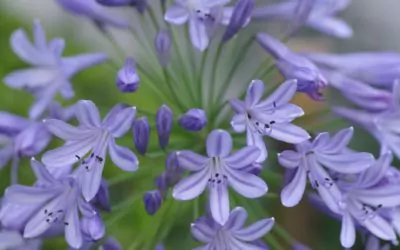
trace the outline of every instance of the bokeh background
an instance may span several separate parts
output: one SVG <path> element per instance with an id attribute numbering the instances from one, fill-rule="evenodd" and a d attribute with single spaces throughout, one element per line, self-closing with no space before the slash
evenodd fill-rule
<path id="1" fill-rule="evenodd" d="M 164 242 L 168 249 L 190 249 L 193 245 L 189 232 L 189 223 L 193 217 L 190 202 L 184 203 L 174 202 L 170 199 L 166 201 L 161 210 L 154 216 L 147 215 L 141 201 L 144 190 L 153 188 L 153 178 L 160 174 L 164 166 L 163 157 L 154 156 L 140 159 L 144 170 L 133 175 L 125 173 L 112 166 L 106 167 L 104 175 L 110 179 L 113 213 L 103 215 L 107 228 L 107 235 L 112 235 L 121 242 L 125 249 L 153 249 L 160 239 L 167 237 Z M 26 66 L 12 53 L 9 44 L 9 37 L 16 28 L 23 27 L 30 33 L 32 20 L 36 18 L 40 19 L 49 37 L 62 37 L 66 39 L 67 46 L 64 55 L 71 55 L 84 52 L 105 51 L 118 61 L 118 55 L 108 40 L 104 39 L 89 21 L 68 15 L 51 0 L 0 0 L 0 79 L 12 71 Z M 400 1 L 394 0 L 354 0 L 348 9 L 340 14 L 354 29 L 354 37 L 346 40 L 335 39 L 309 30 L 302 30 L 299 36 L 289 42 L 292 48 L 303 51 L 324 51 L 345 52 L 365 50 L 372 51 L 400 51 L 400 16 L 398 12 Z M 281 227 L 273 231 L 272 236 L 267 238 L 269 242 L 276 242 L 283 249 L 290 249 L 285 240 L 289 236 L 318 250 L 334 250 L 341 249 L 339 242 L 340 223 L 320 213 L 309 204 L 306 199 L 296 208 L 285 208 L 280 205 L 279 197 L 272 195 L 268 199 L 261 201 L 251 201 L 248 206 L 257 203 L 254 209 L 259 208 L 262 201 L 262 211 L 252 211 L 254 215 L 267 213 L 274 216 Z M 111 64 L 106 64 L 89 69 L 78 75 L 73 80 L 77 98 L 94 100 L 103 113 L 117 102 L 126 102 L 153 112 L 158 108 L 159 101 L 149 97 L 145 87 L 141 94 L 122 94 L 115 89 L 116 67 Z M 26 93 L 9 89 L 4 84 L 0 84 L 0 109 L 26 116 L 27 109 L 34 99 Z M 301 124 L 312 127 L 313 131 L 329 130 L 334 131 L 347 125 L 343 120 L 330 118 L 310 125 L 310 120 L 299 120 Z M 359 128 L 351 145 L 355 148 L 377 153 L 377 145 L 372 138 Z M 321 104 L 311 102 L 300 96 L 296 101 L 309 113 L 318 112 L 325 107 Z M 20 174 L 21 183 L 31 184 L 34 180 L 26 159 L 21 163 Z M 45 242 L 45 249 L 66 249 L 63 239 L 51 239 Z M 0 172 L 0 191 L 9 186 L 9 166 Z M 124 39 L 124 35 L 116 32 L 115 36 L 119 38 L 127 51 L 135 49 L 135 45 Z M 279 178 L 271 177 L 269 181 L 275 182 L 275 191 L 279 191 Z M 275 163 L 269 170 L 274 173 L 282 171 Z M 127 138 L 121 143 L 132 146 L 131 139 Z M 275 27 L 271 23 L 271 29 L 279 29 L 279 26 Z M 150 122 L 154 125 L 154 118 L 149 117 Z M 78 99 L 63 103 L 70 104 Z M 50 146 L 54 147 L 59 142 L 55 142 Z M 152 242 L 146 245 L 142 242 Z M 332 91 L 329 96 L 335 95 Z"/>

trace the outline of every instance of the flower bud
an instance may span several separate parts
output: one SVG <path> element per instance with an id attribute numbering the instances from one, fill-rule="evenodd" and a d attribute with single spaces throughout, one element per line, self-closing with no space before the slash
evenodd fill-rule
<path id="1" fill-rule="evenodd" d="M 164 67 L 168 64 L 170 54 L 171 46 L 171 38 L 169 32 L 165 30 L 160 30 L 157 34 L 155 38 L 154 44 L 157 54 L 160 65 Z"/>
<path id="2" fill-rule="evenodd" d="M 154 190 L 146 192 L 143 198 L 143 201 L 145 205 L 145 208 L 148 214 L 150 215 L 154 215 L 159 209 L 160 208 L 163 201 L 161 193 L 159 190 Z"/>
<path id="3" fill-rule="evenodd" d="M 135 92 L 139 87 L 140 79 L 138 74 L 137 73 L 136 68 L 136 64 L 133 58 L 129 57 L 125 60 L 124 66 L 118 71 L 116 81 L 117 86 L 120 91 L 125 93 L 130 92 Z"/>
<path id="4" fill-rule="evenodd" d="M 105 234 L 105 226 L 99 215 L 96 215 L 92 217 L 83 217 L 81 220 L 81 228 L 82 232 L 87 238 L 91 240 L 96 241 L 102 238 Z"/>
<path id="5" fill-rule="evenodd" d="M 122 250 L 122 246 L 120 244 L 115 238 L 111 237 L 110 236 L 102 246 L 100 246 L 99 250 Z"/>
<path id="6" fill-rule="evenodd" d="M 251 15 L 254 5 L 254 0 L 238 0 L 233 10 L 233 12 L 228 25 L 223 36 L 222 40 L 225 42 L 229 41 L 232 38 L 237 34 L 242 27 L 246 25 L 250 21 Z"/>
<path id="7" fill-rule="evenodd" d="M 173 185 L 177 183 L 180 179 L 183 172 L 183 171 L 179 166 L 176 154 L 175 152 L 171 153 L 170 153 L 166 159 L 165 165 L 166 169 L 166 175 L 167 181 L 169 185 Z"/>
<path id="8" fill-rule="evenodd" d="M 207 119 L 205 111 L 201 109 L 191 109 L 179 118 L 178 122 L 181 127 L 189 131 L 199 131 L 203 129 L 206 125 L 207 123 Z"/>
<path id="9" fill-rule="evenodd" d="M 149 143 L 150 133 L 150 127 L 148 121 L 146 117 L 142 117 L 134 122 L 133 127 L 134 144 L 138 152 L 143 155 L 146 153 L 148 144 Z"/>
<path id="10" fill-rule="evenodd" d="M 157 112 L 156 119 L 156 126 L 158 137 L 159 144 L 162 149 L 163 149 L 168 145 L 171 131 L 172 127 L 173 118 L 173 114 L 171 110 L 168 106 L 164 105 L 162 105 Z"/>
<path id="11" fill-rule="evenodd" d="M 91 202 L 92 204 L 98 208 L 102 209 L 108 212 L 111 212 L 111 208 L 110 204 L 109 195 L 108 183 L 104 178 L 101 182 L 100 187 L 96 195 L 92 201 Z"/>

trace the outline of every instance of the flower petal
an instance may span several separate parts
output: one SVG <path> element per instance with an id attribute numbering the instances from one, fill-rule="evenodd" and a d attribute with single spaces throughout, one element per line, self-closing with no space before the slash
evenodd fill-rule
<path id="1" fill-rule="evenodd" d="M 296 92 L 297 88 L 297 80 L 287 80 L 278 87 L 266 100 L 261 103 L 260 104 L 260 105 L 265 106 L 273 106 L 274 102 L 276 107 L 279 107 L 289 102 L 294 96 Z"/>
<path id="2" fill-rule="evenodd" d="M 35 175 L 37 180 L 43 182 L 47 184 L 53 184 L 56 182 L 55 178 L 51 175 L 44 165 L 32 158 L 31 161 L 31 167 Z"/>
<path id="3" fill-rule="evenodd" d="M 99 128 L 101 125 L 100 116 L 99 112 L 97 108 L 93 102 L 89 100 L 80 100 L 76 108 L 76 116 L 80 124 L 80 126 L 92 128 L 91 127 Z"/>
<path id="4" fill-rule="evenodd" d="M 369 186 L 367 187 L 371 187 L 375 185 L 381 181 L 388 172 L 389 169 L 392 161 L 393 161 L 393 156 L 391 152 L 390 151 L 380 156 L 380 158 L 372 165 L 366 171 L 362 172 L 359 180 L 360 184 L 363 184 Z"/>
<path id="5" fill-rule="evenodd" d="M 105 159 L 99 163 L 96 160 L 95 166 L 90 166 L 88 172 L 86 169 L 82 169 L 81 176 L 80 174 L 81 182 L 82 194 L 86 201 L 88 202 L 92 200 L 96 195 L 99 189 L 101 184 L 103 168 L 104 168 Z M 95 160 L 92 161 L 95 162 Z"/>
<path id="6" fill-rule="evenodd" d="M 240 133 L 245 131 L 246 127 L 246 118 L 244 114 L 237 114 L 235 115 L 234 115 L 230 123 L 234 131 Z"/>
<path id="7" fill-rule="evenodd" d="M 0 249 L 5 249 L 3 250 L 12 249 L 17 249 L 22 246 L 24 245 L 25 241 L 21 234 L 17 231 L 10 231 L 2 230 L 0 233 Z"/>
<path id="8" fill-rule="evenodd" d="M 232 108 L 235 112 L 236 113 L 240 113 L 238 114 L 246 112 L 246 110 L 244 102 L 240 100 L 236 99 L 231 99 L 230 102 L 230 104 Z"/>
<path id="9" fill-rule="evenodd" d="M 265 161 L 268 155 L 267 149 L 264 141 L 262 135 L 259 134 L 259 133 L 248 126 L 247 125 L 246 134 L 247 146 L 255 146 L 260 150 L 260 154 L 256 161 L 257 162 L 259 163 Z"/>
<path id="10" fill-rule="evenodd" d="M 199 241 L 205 243 L 212 241 L 214 234 L 215 233 L 213 229 L 205 223 L 196 221 L 196 222 L 191 224 L 191 233 L 194 238 Z"/>
<path id="11" fill-rule="evenodd" d="M 367 189 L 358 190 L 354 190 L 350 193 L 359 200 L 366 204 L 376 206 L 390 207 L 394 207 L 400 205 L 400 185 L 393 185 L 389 184 L 389 185 L 378 186 L 378 187 Z"/>
<path id="12" fill-rule="evenodd" d="M 377 215 L 375 216 L 367 219 L 363 222 L 363 226 L 368 229 L 371 233 L 380 238 L 384 240 L 392 240 L 392 241 L 396 240 L 396 235 L 392 225 L 388 224 L 390 223 L 381 217 L 382 216 Z"/>
<path id="13" fill-rule="evenodd" d="M 61 190 L 56 188 L 50 189 L 45 189 L 33 187 L 29 187 L 20 185 L 13 185 L 6 189 L 5 194 L 7 201 L 17 204 L 26 205 L 34 204 L 39 205 L 44 203 L 50 199 L 58 195 Z"/>
<path id="14" fill-rule="evenodd" d="M 294 125 L 290 123 L 282 123 L 284 124 L 279 124 L 273 127 L 270 131 L 269 136 L 278 140 L 289 143 L 296 144 L 300 143 L 309 139 L 310 137 L 306 130 L 298 126 Z"/>
<path id="15" fill-rule="evenodd" d="M 172 196 L 176 199 L 179 200 L 189 200 L 194 198 L 198 196 L 203 192 L 207 185 L 209 176 L 209 168 L 205 168 L 201 170 L 193 173 L 179 182 L 174 187 Z"/>
<path id="16" fill-rule="evenodd" d="M 64 167 L 68 165 L 71 165 L 77 162 L 93 148 L 96 141 L 96 136 L 92 136 L 81 141 L 71 142 L 73 143 L 67 143 L 63 146 L 59 148 L 48 151 L 44 154 L 42 158 L 42 162 L 46 165 L 52 167 Z"/>
<path id="17" fill-rule="evenodd" d="M 281 201 L 284 206 L 289 207 L 293 207 L 297 205 L 301 200 L 303 196 L 305 190 L 306 184 L 306 173 L 304 168 L 300 167 L 298 167 L 294 177 L 289 184 L 286 185 L 283 189 L 281 193 Z"/>
<path id="18" fill-rule="evenodd" d="M 27 69 L 17 70 L 7 75 L 4 79 L 5 84 L 10 87 L 15 89 L 32 88 L 32 89 L 37 88 L 42 88 L 49 85 L 53 81 L 58 77 L 60 73 L 55 70 L 51 69 L 43 68 L 31 68 Z"/>
<path id="19" fill-rule="evenodd" d="M 72 205 L 69 210 L 68 209 L 65 218 L 65 222 L 68 223 L 65 227 L 65 236 L 66 240 L 70 247 L 74 248 L 75 249 L 79 249 L 82 245 L 83 240 L 82 233 L 79 220 L 77 207 L 76 205 Z"/>
<path id="20" fill-rule="evenodd" d="M 245 105 L 248 107 L 252 106 L 259 102 L 262 97 L 263 96 L 265 87 L 263 82 L 260 80 L 253 80 L 248 87 L 245 99 Z"/>
<path id="21" fill-rule="evenodd" d="M 114 139 L 111 139 L 109 143 L 109 152 L 111 159 L 115 165 L 116 165 L 121 169 L 125 171 L 130 171 L 128 172 L 136 171 L 138 168 L 139 162 L 135 154 L 129 149 L 128 148 L 119 146 L 116 144 Z"/>
<path id="22" fill-rule="evenodd" d="M 257 198 L 265 195 L 268 190 L 267 184 L 259 177 L 245 172 L 239 171 L 232 169 L 226 168 L 226 172 L 228 179 L 229 185 L 237 192 L 243 196 L 249 198 Z"/>
<path id="23" fill-rule="evenodd" d="M 371 154 L 367 153 L 354 153 L 332 154 L 332 155 L 316 153 L 317 160 L 324 166 L 330 169 L 340 173 L 344 173 L 349 174 L 362 172 L 369 168 L 374 162 L 374 158 Z"/>
<path id="24" fill-rule="evenodd" d="M 350 248 L 354 245 L 356 238 L 355 230 L 355 226 L 353 220 L 351 216 L 347 211 L 343 216 L 342 219 L 342 224 L 340 236 L 340 239 L 342 246 L 346 248 Z"/>
<path id="25" fill-rule="evenodd" d="M 275 219 L 274 218 L 270 218 L 268 219 L 264 219 L 257 222 L 247 227 L 237 231 L 234 234 L 237 239 L 244 241 L 253 241 L 263 237 L 266 234 L 270 231 L 275 223 Z"/>
<path id="26" fill-rule="evenodd" d="M 280 165 L 286 168 L 295 168 L 299 167 L 301 158 L 301 156 L 298 152 L 291 150 L 286 150 L 278 154 L 278 161 Z"/>
<path id="27" fill-rule="evenodd" d="M 189 30 L 191 42 L 193 45 L 195 47 L 201 51 L 204 51 L 208 46 L 209 42 L 209 38 L 207 33 L 205 24 L 199 20 L 198 21 L 197 17 L 192 17 L 189 21 Z"/>
<path id="28" fill-rule="evenodd" d="M 249 243 L 241 241 L 240 240 L 233 237 L 230 241 L 230 248 L 228 249 L 238 249 L 255 250 L 266 250 L 267 248 L 260 246 L 259 246 L 252 242 L 253 243 Z M 221 248 L 216 248 L 219 249 Z"/>
<path id="29" fill-rule="evenodd" d="M 346 128 L 339 131 L 333 136 L 332 137 L 328 144 L 323 149 L 325 153 L 337 153 L 345 147 L 347 146 L 350 141 L 352 137 L 354 132 L 354 128 L 352 127 L 348 127 L 350 128 Z"/>
<path id="30" fill-rule="evenodd" d="M 53 119 L 47 119 L 43 121 L 47 129 L 53 134 L 61 139 L 65 141 L 80 141 L 84 138 L 90 137 L 94 135 L 97 131 L 92 129 L 88 129 L 83 127 L 74 127 L 68 124 L 61 120 Z"/>
<path id="31" fill-rule="evenodd" d="M 198 171 L 206 167 L 207 163 L 209 162 L 209 158 L 203 156 L 196 153 L 192 151 L 186 150 L 182 150 L 184 151 L 178 151 L 176 154 L 179 166 L 180 167 L 187 170 L 192 171 Z"/>
<path id="32" fill-rule="evenodd" d="M 110 132 L 113 136 L 118 138 L 119 137 L 123 136 L 131 127 L 133 123 L 136 113 L 136 107 L 129 107 L 122 110 L 115 115 L 113 119 L 108 119 L 111 121 L 108 123 L 104 123 L 104 125 Z"/>
<path id="33" fill-rule="evenodd" d="M 352 36 L 353 35 L 353 31 L 351 27 L 345 22 L 344 21 L 337 18 L 332 17 L 328 17 L 320 18 L 320 15 L 316 20 L 308 21 L 307 25 L 314 28 L 315 29 L 320 31 L 320 32 L 335 36 L 341 38 L 348 38 Z"/>
<path id="34" fill-rule="evenodd" d="M 237 151 L 224 159 L 224 162 L 230 167 L 234 169 L 240 169 L 249 165 L 250 165 L 255 162 L 258 158 L 260 154 L 260 150 L 255 146 L 247 146 Z"/>
<path id="35" fill-rule="evenodd" d="M 39 50 L 43 51 L 47 49 L 46 38 L 45 32 L 39 20 L 35 20 L 33 26 L 34 39 L 35 45 Z"/>
<path id="36" fill-rule="evenodd" d="M 221 225 L 224 225 L 227 220 L 228 220 L 230 211 L 230 206 L 228 190 L 226 183 L 223 182 L 219 183 L 215 182 L 210 184 L 209 189 L 209 201 L 210 209 L 212 216 L 215 221 Z"/>
<path id="37" fill-rule="evenodd" d="M 184 8 L 180 6 L 176 5 L 172 6 L 166 11 L 164 18 L 166 21 L 172 23 L 176 25 L 180 25 L 185 23 L 189 19 L 189 15 L 188 11 Z"/>
<path id="38" fill-rule="evenodd" d="M 235 207 L 231 212 L 228 220 L 224 225 L 224 227 L 225 229 L 235 231 L 233 230 L 238 230 L 241 228 L 242 228 L 246 221 L 248 215 L 245 209 L 241 207 Z"/>
<path id="39" fill-rule="evenodd" d="M 215 130 L 214 130 L 208 135 L 207 139 L 206 144 L 207 155 L 210 157 L 225 157 L 229 155 L 231 151 L 233 142 L 232 139 L 231 135 L 227 132 L 223 130 L 219 129 Z"/>

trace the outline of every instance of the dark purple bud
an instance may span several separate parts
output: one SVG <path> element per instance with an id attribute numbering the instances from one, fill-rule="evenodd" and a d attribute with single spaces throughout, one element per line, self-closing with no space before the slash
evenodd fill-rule
<path id="1" fill-rule="evenodd" d="M 201 109 L 191 109 L 179 118 L 178 122 L 181 127 L 189 131 L 199 131 L 203 129 L 206 125 L 207 123 L 207 119 L 205 111 Z"/>
<path id="2" fill-rule="evenodd" d="M 105 234 L 105 226 L 99 215 L 94 215 L 96 216 L 88 217 L 83 217 L 81 220 L 81 228 L 83 235 L 92 241 L 96 241 L 101 239 Z"/>
<path id="3" fill-rule="evenodd" d="M 146 117 L 142 117 L 134 122 L 133 127 L 134 144 L 138 152 L 143 155 L 146 153 L 150 137 L 150 127 L 148 121 Z"/>
<path id="4" fill-rule="evenodd" d="M 232 38 L 238 33 L 240 29 L 244 26 L 250 21 L 251 15 L 254 5 L 254 0 L 238 0 L 233 10 L 233 12 L 228 25 L 222 39 L 225 42 L 229 41 Z"/>
<path id="5" fill-rule="evenodd" d="M 175 185 L 180 179 L 183 172 L 183 171 L 179 166 L 176 154 L 176 152 L 171 152 L 166 159 L 165 165 L 166 169 L 166 175 L 167 181 L 169 185 Z"/>
<path id="6" fill-rule="evenodd" d="M 108 183 L 104 178 L 101 182 L 100 187 L 96 195 L 92 201 L 91 202 L 94 206 L 100 209 L 104 210 L 108 212 L 111 212 L 111 209 L 109 197 L 109 192 Z"/>
<path id="7" fill-rule="evenodd" d="M 156 126 L 158 137 L 160 147 L 164 149 L 168 144 L 172 127 L 173 119 L 173 114 L 171 110 L 168 106 L 164 105 L 163 105 L 158 109 L 156 117 Z"/>
<path id="8" fill-rule="evenodd" d="M 136 64 L 133 58 L 129 57 L 125 60 L 124 66 L 118 71 L 116 81 L 117 86 L 121 92 L 135 92 L 139 87 L 140 79 L 138 74 L 137 73 L 136 68 Z"/>
<path id="9" fill-rule="evenodd" d="M 157 34 L 155 38 L 154 44 L 156 52 L 157 52 L 158 59 L 161 66 L 165 67 L 168 63 L 170 55 L 171 45 L 171 38 L 169 32 L 165 30 L 160 30 Z"/>
<path id="10" fill-rule="evenodd" d="M 143 198 L 143 201 L 145 205 L 145 208 L 147 212 L 149 215 L 153 215 L 158 211 L 161 206 L 163 201 L 161 192 L 158 190 L 154 190 L 146 192 Z"/>
<path id="11" fill-rule="evenodd" d="M 111 237 L 109 237 L 106 241 L 101 247 L 100 249 L 103 250 L 122 250 L 122 246 L 120 244 L 115 238 Z"/>

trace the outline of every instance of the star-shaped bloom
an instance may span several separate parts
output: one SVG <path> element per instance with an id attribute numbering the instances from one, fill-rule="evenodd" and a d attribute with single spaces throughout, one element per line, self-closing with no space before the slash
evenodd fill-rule
<path id="1" fill-rule="evenodd" d="M 297 85 L 297 81 L 293 80 L 287 81 L 280 85 L 269 97 L 262 101 L 261 99 L 264 92 L 264 85 L 262 81 L 258 80 L 253 80 L 249 86 L 244 102 L 236 99 L 231 101 L 231 105 L 236 113 L 232 119 L 231 124 L 232 128 L 237 132 L 246 132 L 247 136 L 247 145 L 257 146 L 261 152 L 256 162 L 263 162 L 267 157 L 267 150 L 262 137 L 266 135 L 278 140 L 295 144 L 300 143 L 310 138 L 309 134 L 303 129 L 291 123 L 294 119 L 305 114 L 301 108 L 289 102 L 296 93 Z"/>
<path id="2" fill-rule="evenodd" d="M 229 4 L 230 0 L 176 0 L 174 5 L 169 8 L 165 14 L 164 19 L 168 22 L 177 25 L 181 25 L 189 21 L 189 28 L 190 38 L 193 46 L 202 51 L 203 51 L 209 46 L 209 30 L 216 24 L 222 23 L 227 25 L 229 22 L 233 11 L 232 7 L 224 11 L 223 5 Z"/>
<path id="3" fill-rule="evenodd" d="M 214 130 L 208 135 L 206 144 L 207 156 L 202 156 L 194 152 L 185 150 L 177 152 L 177 157 L 180 168 L 191 171 L 191 174 L 176 184 L 173 190 L 173 198 L 180 200 L 188 200 L 198 197 L 208 186 L 211 213 L 215 221 L 223 225 L 228 219 L 230 210 L 229 204 L 228 184 L 237 192 L 247 198 L 255 198 L 260 197 L 266 193 L 268 188 L 265 182 L 257 176 L 241 170 L 254 162 L 259 157 L 259 151 L 257 147 L 252 146 L 248 146 L 232 154 L 231 153 L 233 141 L 229 133 L 223 130 Z"/>
<path id="4" fill-rule="evenodd" d="M 129 28 L 129 22 L 118 16 L 109 11 L 106 7 L 101 5 L 98 1 L 94 0 L 87 0 L 83 1 L 79 0 L 56 0 L 57 3 L 64 9 L 70 13 L 76 15 L 80 15 L 86 17 L 90 19 L 97 25 L 101 28 L 104 28 L 105 25 L 110 25 L 118 28 L 125 29 Z"/>
<path id="5" fill-rule="evenodd" d="M 33 26 L 34 34 L 34 43 L 30 42 L 24 30 L 19 29 L 12 34 L 11 39 L 11 45 L 13 50 L 21 60 L 33 66 L 28 69 L 18 70 L 11 73 L 4 78 L 4 82 L 10 87 L 17 89 L 24 89 L 34 94 L 36 101 L 29 111 L 30 118 L 35 119 L 39 118 L 44 111 L 50 106 L 56 94 L 60 93 L 63 98 L 68 99 L 74 97 L 74 92 L 71 85 L 70 80 L 75 74 L 87 68 L 104 62 L 107 58 L 106 54 L 100 53 L 85 54 L 69 57 L 61 57 L 65 44 L 63 39 L 56 38 L 47 43 L 45 33 L 39 21 L 35 21 Z"/>
<path id="6" fill-rule="evenodd" d="M 327 87 L 327 81 L 317 66 L 309 59 L 299 54 L 292 51 L 284 44 L 273 37 L 265 33 L 259 33 L 257 36 L 257 41 L 275 60 L 277 67 L 283 76 L 288 80 L 293 79 L 297 79 L 297 91 L 305 93 L 315 100 L 322 100 L 323 98 L 321 91 Z"/>
<path id="7" fill-rule="evenodd" d="M 32 159 L 31 164 L 33 170 L 38 180 L 42 185 L 29 187 L 31 186 L 14 185 L 9 187 L 5 193 L 5 200 L 17 205 L 30 207 L 30 213 L 26 221 L 23 232 L 23 237 L 29 239 L 39 237 L 52 227 L 59 225 L 64 225 L 65 231 L 65 237 L 69 245 L 74 248 L 79 248 L 82 244 L 82 234 L 80 225 L 78 208 L 83 216 L 92 217 L 96 215 L 96 211 L 92 208 L 90 204 L 85 201 L 80 194 L 78 184 L 75 179 L 71 177 L 67 177 L 61 180 L 55 179 L 40 162 Z M 13 211 L 8 212 L 13 213 Z"/>
<path id="8" fill-rule="evenodd" d="M 191 226 L 191 232 L 193 237 L 206 245 L 194 249 L 199 250 L 242 249 L 266 250 L 267 248 L 259 246 L 256 241 L 261 238 L 271 230 L 275 222 L 274 218 L 264 219 L 260 220 L 249 226 L 244 227 L 247 217 L 247 213 L 245 209 L 241 207 L 236 207 L 231 212 L 228 219 L 224 225 L 220 225 L 211 218 L 207 217 L 201 217 L 194 222 Z"/>
<path id="9" fill-rule="evenodd" d="M 336 173 L 341 173 L 350 174 L 359 173 L 370 167 L 374 160 L 373 156 L 368 153 L 360 153 L 347 150 L 347 145 L 351 140 L 353 133 L 353 127 L 338 131 L 334 136 L 330 137 L 329 133 L 320 133 L 312 142 L 306 141 L 300 144 L 296 145 L 296 151 L 290 150 L 284 151 L 278 155 L 278 161 L 284 167 L 292 170 L 296 170 L 295 174 L 290 183 L 286 185 L 281 194 L 281 200 L 284 205 L 290 207 L 297 205 L 300 201 L 305 191 L 307 175 L 311 184 L 318 192 L 322 198 L 333 211 L 339 211 L 338 202 L 341 198 L 341 194 L 334 180 L 324 168 L 325 167 Z"/>
<path id="10" fill-rule="evenodd" d="M 342 245 L 347 248 L 352 247 L 355 242 L 356 234 L 356 223 L 362 226 L 375 236 L 381 239 L 396 242 L 397 237 L 394 229 L 390 221 L 379 211 L 382 209 L 393 208 L 400 205 L 400 183 L 394 184 L 384 181 L 386 174 L 389 170 L 393 158 L 390 152 L 383 155 L 368 169 L 360 174 L 355 181 L 350 182 L 345 178 L 339 179 L 338 184 L 343 194 L 338 213 L 342 216 L 342 226 L 340 238 Z"/>
<path id="11" fill-rule="evenodd" d="M 299 0 L 295 1 L 289 0 L 280 3 L 263 6 L 257 8 L 253 11 L 252 18 L 256 20 L 290 20 L 292 21 L 299 20 L 306 26 L 314 29 L 323 33 L 341 38 L 348 38 L 352 36 L 353 32 L 351 27 L 344 21 L 334 16 L 339 12 L 343 10 L 350 4 L 351 0 L 315 0 L 312 4 L 312 8 L 307 7 L 311 3 L 305 3 L 306 9 L 310 8 L 304 12 L 298 13 L 300 2 L 308 2 L 305 0 Z"/>
<path id="12" fill-rule="evenodd" d="M 126 107 L 122 105 L 116 105 L 101 122 L 99 111 L 93 102 L 86 100 L 80 100 L 77 105 L 76 116 L 80 124 L 78 127 L 74 127 L 60 120 L 53 119 L 45 120 L 44 122 L 49 131 L 66 142 L 64 146 L 47 152 L 44 154 L 42 159 L 43 163 L 53 168 L 57 167 L 61 168 L 81 161 L 81 171 L 80 175 L 83 195 L 88 202 L 95 196 L 101 184 L 103 168 L 106 158 L 107 150 L 115 165 L 126 171 L 135 171 L 138 167 L 138 159 L 132 151 L 125 147 L 118 146 L 114 139 L 121 137 L 128 131 L 132 124 L 136 113 L 136 107 Z"/>

